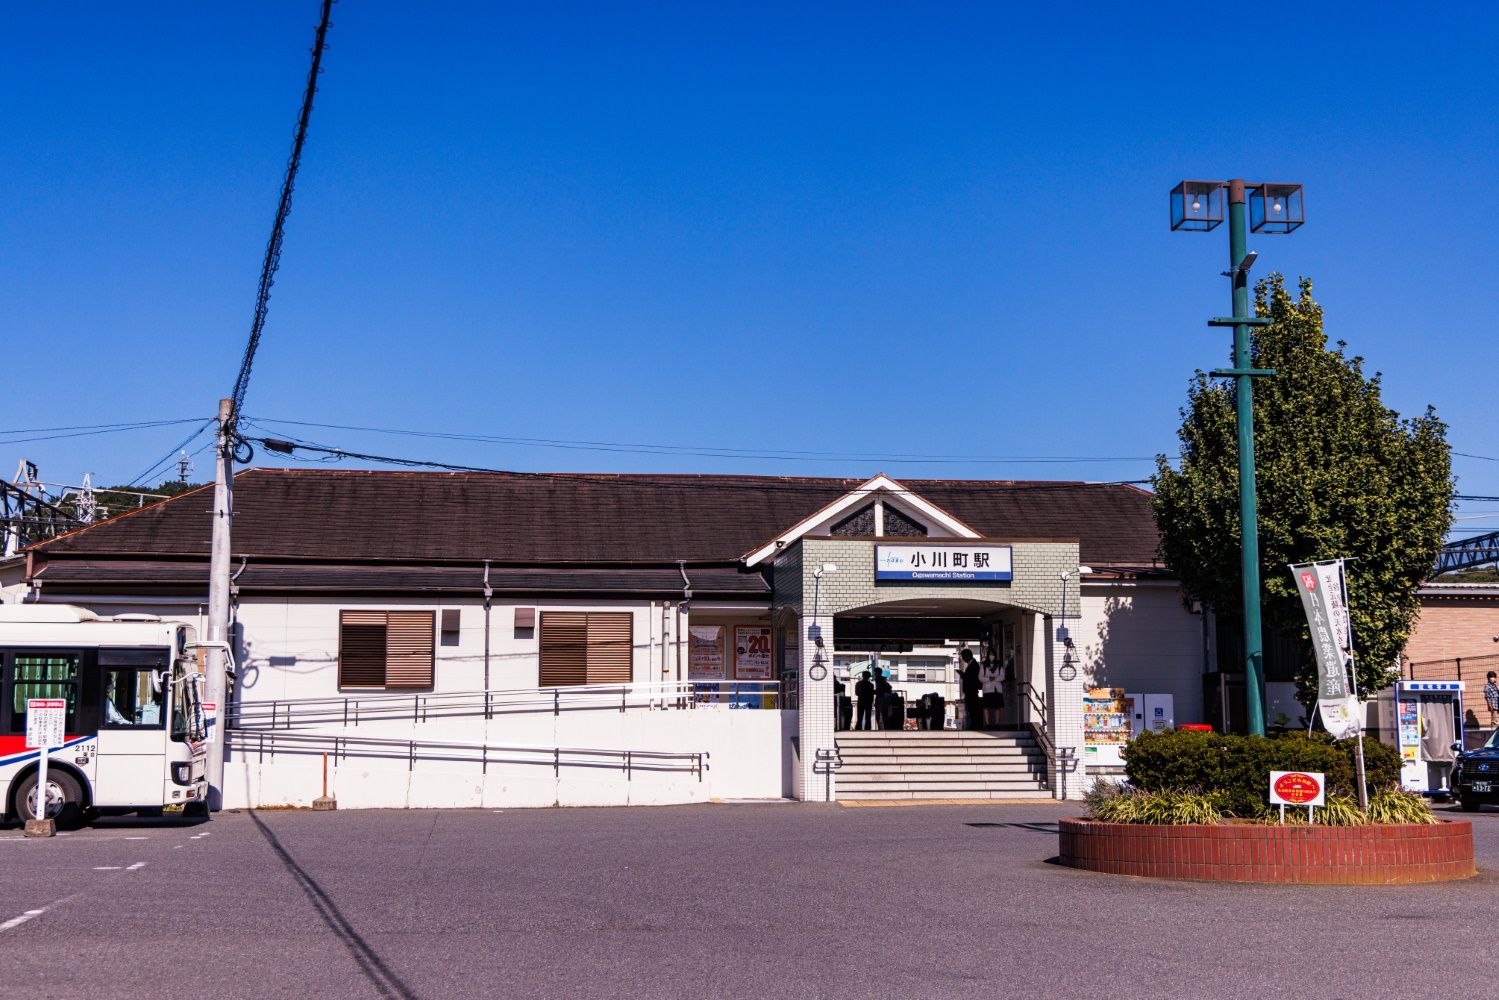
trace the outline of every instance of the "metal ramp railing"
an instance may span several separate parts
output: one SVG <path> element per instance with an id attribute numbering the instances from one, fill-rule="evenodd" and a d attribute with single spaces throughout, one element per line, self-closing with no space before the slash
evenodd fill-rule
<path id="1" fill-rule="evenodd" d="M 244 701 L 230 708 L 226 722 L 232 728 L 261 728 L 284 729 L 326 725 L 356 726 L 363 722 L 388 721 L 422 722 L 441 717 L 482 716 L 486 719 L 517 712 L 559 714 L 563 711 L 612 709 L 623 712 L 631 708 L 689 708 L 694 706 L 690 684 L 669 682 L 654 684 L 604 685 L 405 694 L 384 692 L 334 697 Z"/>
<path id="2" fill-rule="evenodd" d="M 709 751 L 665 751 L 610 748 L 551 747 L 357 737 L 280 731 L 231 729 L 225 732 L 227 750 L 254 757 L 262 763 L 280 756 L 327 756 L 337 763 L 353 758 L 405 760 L 412 771 L 418 762 L 433 761 L 478 764 L 484 774 L 490 765 L 511 764 L 549 766 L 559 778 L 563 768 L 622 770 L 628 780 L 636 771 L 689 773 L 701 781 L 708 766 Z"/>

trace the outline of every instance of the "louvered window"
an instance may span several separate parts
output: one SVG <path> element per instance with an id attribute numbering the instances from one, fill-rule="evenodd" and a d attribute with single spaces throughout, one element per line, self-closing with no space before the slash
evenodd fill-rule
<path id="1" fill-rule="evenodd" d="M 540 661 L 540 686 L 629 683 L 632 679 L 632 614 L 628 612 L 565 612 L 542 611 L 541 618 Z"/>
<path id="2" fill-rule="evenodd" d="M 341 611 L 340 618 L 339 685 L 346 688 L 431 689 L 434 683 L 434 646 L 435 616 L 431 611 Z"/>

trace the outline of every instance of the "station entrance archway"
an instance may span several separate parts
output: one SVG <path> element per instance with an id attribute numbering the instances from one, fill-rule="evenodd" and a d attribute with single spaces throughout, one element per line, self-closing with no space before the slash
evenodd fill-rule
<path id="1" fill-rule="evenodd" d="M 864 670 L 882 669 L 890 684 L 900 713 L 896 721 L 875 711 L 874 728 L 907 732 L 953 731 L 978 728 L 1023 729 L 1045 726 L 1043 693 L 1036 688 L 1033 667 L 1035 616 L 1021 608 L 992 601 L 935 598 L 884 602 L 842 611 L 833 618 L 834 675 L 843 691 L 835 700 L 835 728 L 846 731 L 856 724 L 855 686 Z M 977 660 L 997 662 L 1003 673 L 1003 704 L 997 716 L 970 718 L 963 699 L 960 650 L 970 648 Z"/>

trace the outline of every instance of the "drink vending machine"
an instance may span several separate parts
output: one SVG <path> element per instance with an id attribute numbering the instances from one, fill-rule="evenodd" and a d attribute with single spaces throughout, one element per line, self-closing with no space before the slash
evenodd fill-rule
<path id="1" fill-rule="evenodd" d="M 1405 790 L 1431 796 L 1451 795 L 1450 779 L 1455 759 L 1453 743 L 1464 743 L 1463 681 L 1425 681 L 1401 680 L 1392 688 L 1379 692 L 1378 702 L 1381 740 L 1399 750 L 1402 762 L 1401 787 Z"/>

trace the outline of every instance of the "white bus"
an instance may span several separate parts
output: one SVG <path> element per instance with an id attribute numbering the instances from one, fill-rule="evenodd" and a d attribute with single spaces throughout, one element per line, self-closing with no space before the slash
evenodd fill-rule
<path id="1" fill-rule="evenodd" d="M 26 713 L 29 698 L 52 698 L 66 701 L 65 742 L 48 756 L 46 814 L 62 826 L 76 825 L 98 815 L 135 812 L 151 816 L 166 811 L 206 812 L 208 728 L 202 704 L 201 648 L 190 625 L 139 615 L 100 617 L 85 609 L 64 605 L 25 604 L 0 606 L 0 791 L 6 820 L 37 818 L 38 750 L 26 748 Z"/>

